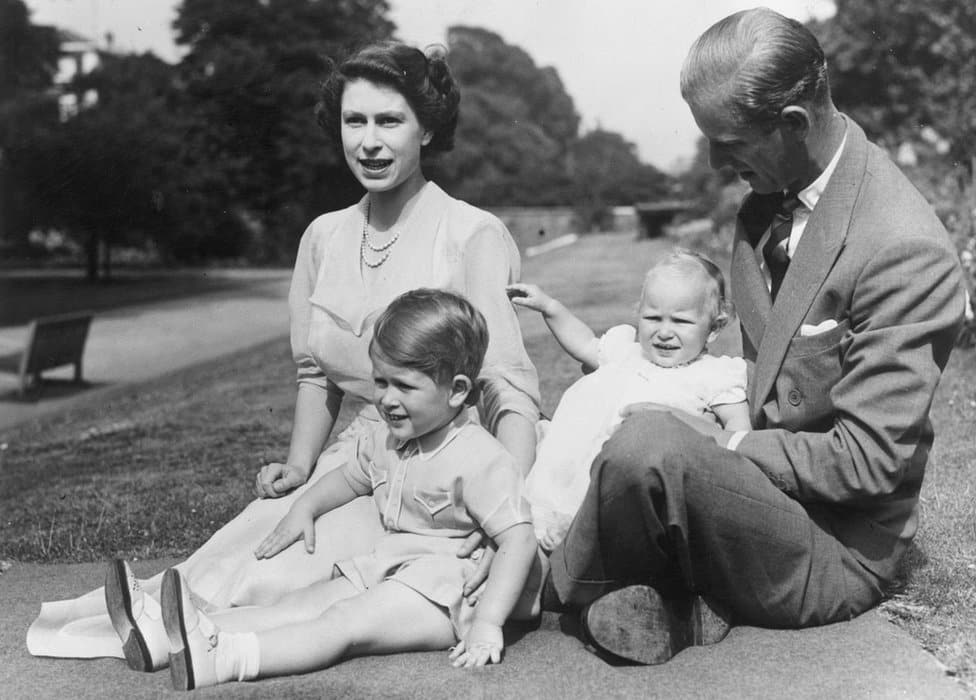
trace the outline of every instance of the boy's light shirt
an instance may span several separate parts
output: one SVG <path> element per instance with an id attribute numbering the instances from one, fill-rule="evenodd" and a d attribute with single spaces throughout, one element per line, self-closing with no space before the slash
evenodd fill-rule
<path id="1" fill-rule="evenodd" d="M 799 192 L 797 196 L 803 205 L 794 210 L 792 227 L 790 236 L 786 243 L 786 251 L 789 258 L 793 256 L 801 238 L 812 211 L 821 197 L 832 175 L 836 168 L 846 143 L 846 131 L 843 140 L 826 168 L 815 181 Z M 740 430 L 733 433 L 726 446 L 729 450 L 735 451 L 742 440 L 750 431 Z M 768 289 L 771 281 L 769 274 L 763 261 L 761 264 Z M 757 250 L 762 250 L 769 232 L 767 232 L 757 246 Z"/>

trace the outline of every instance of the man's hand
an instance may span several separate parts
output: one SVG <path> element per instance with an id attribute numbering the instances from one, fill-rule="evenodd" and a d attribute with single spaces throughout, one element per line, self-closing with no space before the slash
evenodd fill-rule
<path id="1" fill-rule="evenodd" d="M 467 633 L 451 651 L 449 658 L 455 668 L 483 666 L 490 662 L 495 664 L 500 663 L 504 644 L 503 634 L 501 626 L 488 622 L 475 619 L 472 623 Z"/>
<path id="2" fill-rule="evenodd" d="M 306 483 L 308 476 L 307 471 L 299 466 L 279 463 L 271 463 L 266 465 L 257 473 L 255 481 L 255 495 L 260 498 L 277 498 L 285 495 Z"/>
<path id="3" fill-rule="evenodd" d="M 481 530 L 476 530 L 464 540 L 457 552 L 457 558 L 470 558 L 477 563 L 476 569 L 465 581 L 462 592 L 468 604 L 473 605 L 477 603 L 477 598 L 483 590 L 497 546 L 493 541 L 488 538 Z"/>
<path id="4" fill-rule="evenodd" d="M 724 430 L 715 422 L 699 416 L 693 415 L 684 411 L 659 404 L 650 402 L 642 402 L 625 406 L 620 413 L 625 419 L 629 416 L 648 411 L 663 411 L 670 414 L 703 436 L 710 437 L 721 447 L 726 447 L 733 433 Z"/>
<path id="5" fill-rule="evenodd" d="M 304 539 L 306 551 L 310 554 L 314 552 L 315 546 L 315 537 L 314 518 L 307 510 L 296 503 L 268 536 L 259 545 L 254 552 L 256 559 L 266 559 L 274 556 L 292 544 L 300 539 Z"/>

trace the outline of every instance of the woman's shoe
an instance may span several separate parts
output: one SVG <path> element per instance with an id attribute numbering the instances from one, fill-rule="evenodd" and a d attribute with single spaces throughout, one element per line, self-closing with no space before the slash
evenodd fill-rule
<path id="1" fill-rule="evenodd" d="M 113 626 L 121 641 L 124 655 L 128 665 L 134 670 L 147 672 L 157 670 L 166 666 L 168 662 L 168 644 L 162 622 L 160 606 L 153 598 L 144 592 L 128 564 L 124 560 L 116 559 L 109 564 L 106 574 L 105 589 L 106 606 Z"/>
<path id="2" fill-rule="evenodd" d="M 706 603 L 701 597 L 690 595 L 674 599 L 664 599 L 654 588 L 644 585 L 633 585 L 606 594 L 587 606 L 581 613 L 581 624 L 586 640 L 599 651 L 612 659 L 647 665 L 659 664 L 667 661 L 686 647 L 712 644 L 722 640 L 730 629 L 729 616 Z"/>
<path id="3" fill-rule="evenodd" d="M 168 640 L 171 677 L 174 689 L 185 690 L 213 686 L 236 678 L 219 678 L 217 672 L 217 658 L 220 629 L 204 614 L 195 608 L 191 600 L 189 588 L 185 580 L 177 570 L 171 568 L 164 573 L 161 591 L 162 618 Z"/>

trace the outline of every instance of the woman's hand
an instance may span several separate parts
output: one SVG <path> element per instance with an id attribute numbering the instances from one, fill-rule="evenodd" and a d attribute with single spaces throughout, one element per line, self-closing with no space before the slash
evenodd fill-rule
<path id="1" fill-rule="evenodd" d="M 266 465 L 257 473 L 255 481 L 255 493 L 258 498 L 277 498 L 285 495 L 305 484 L 308 478 L 308 472 L 301 467 L 291 464 L 271 463 Z"/>
<path id="2" fill-rule="evenodd" d="M 501 626 L 488 622 L 475 619 L 472 623 L 467 633 L 451 651 L 449 658 L 455 668 L 483 666 L 489 663 L 500 663 L 504 644 L 503 632 Z"/>
<path id="3" fill-rule="evenodd" d="M 300 502 L 295 504 L 267 537 L 259 545 L 254 552 L 256 559 L 266 559 L 274 556 L 292 544 L 300 539 L 304 539 L 306 551 L 310 554 L 314 552 L 315 546 L 315 538 L 314 517 L 306 508 L 301 506 Z"/>
<path id="4" fill-rule="evenodd" d="M 489 539 L 480 529 L 471 533 L 463 542 L 457 552 L 457 558 L 470 558 L 477 563 L 474 572 L 466 578 L 462 592 L 468 604 L 473 605 L 477 603 L 478 594 L 483 591 L 497 546 L 494 542 Z M 480 548 L 484 542 L 484 548 Z"/>

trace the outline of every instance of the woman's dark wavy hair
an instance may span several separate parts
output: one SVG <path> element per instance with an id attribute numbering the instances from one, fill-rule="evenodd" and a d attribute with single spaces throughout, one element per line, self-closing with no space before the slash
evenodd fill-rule
<path id="1" fill-rule="evenodd" d="M 817 39 L 803 24 L 766 8 L 759 8 L 735 13 L 711 26 L 693 44 L 682 68 L 680 80 L 682 97 L 691 104 L 712 100 L 730 109 L 740 124 L 770 128 L 779 120 L 782 109 L 789 105 L 807 105 L 816 109 L 828 105 L 830 97 L 825 55 Z"/>
<path id="2" fill-rule="evenodd" d="M 339 62 L 331 61 L 329 73 L 322 85 L 320 99 L 316 107 L 317 121 L 336 145 L 340 145 L 341 101 L 346 84 L 353 80 L 362 79 L 392 88 L 401 94 L 413 110 L 423 128 L 432 133 L 431 141 L 420 150 L 422 155 L 450 151 L 453 147 L 459 111 L 460 92 L 447 64 L 444 49 L 440 47 L 429 48 L 426 53 L 396 41 L 384 41 L 370 44 L 354 52 Z"/>
<path id="3" fill-rule="evenodd" d="M 472 382 L 472 389 L 465 403 L 473 406 L 479 399 L 478 379 L 487 349 L 489 336 L 486 322 L 482 314 L 461 295 L 441 289 L 419 288 L 402 294 L 392 301 L 375 322 L 369 349 L 370 357 L 376 355 L 390 364 L 419 371 L 440 384 L 451 381 L 455 375 L 466 375 Z"/>

